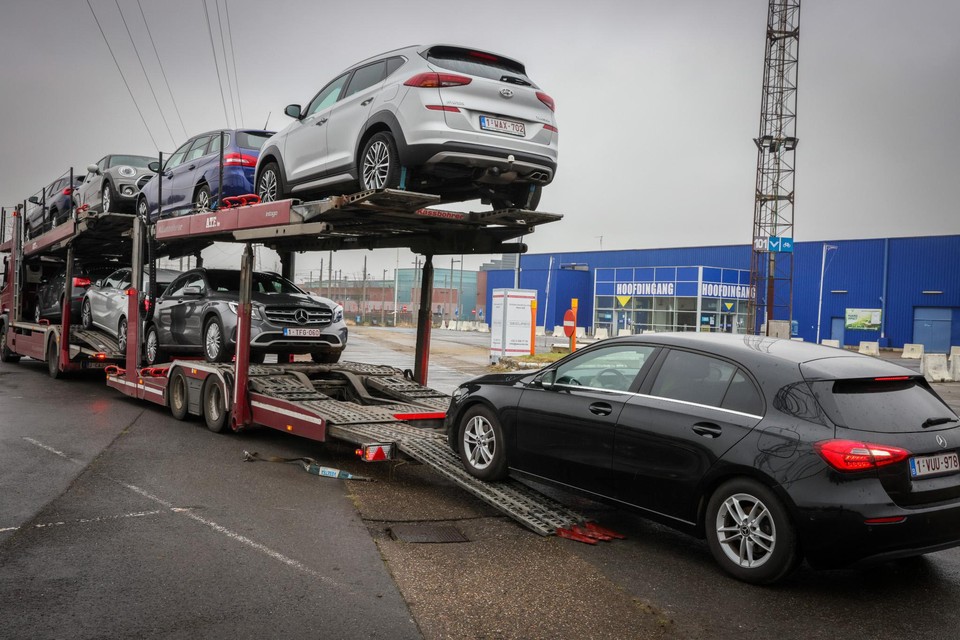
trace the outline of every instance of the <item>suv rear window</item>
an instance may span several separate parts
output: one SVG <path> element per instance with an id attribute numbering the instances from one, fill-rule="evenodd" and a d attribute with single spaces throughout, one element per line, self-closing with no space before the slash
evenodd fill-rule
<path id="1" fill-rule="evenodd" d="M 431 63 L 449 70 L 466 74 L 519 85 L 536 87 L 526 74 L 523 65 L 515 61 L 488 53 L 453 47 L 434 47 L 425 53 L 426 60 Z"/>
<path id="2" fill-rule="evenodd" d="M 930 418 L 956 417 L 953 411 L 937 397 L 921 378 L 903 379 L 866 379 L 823 381 L 809 383 L 815 396 L 829 418 L 837 425 L 860 431 L 891 433 L 920 431 L 924 421 Z"/>
<path id="3" fill-rule="evenodd" d="M 267 132 L 262 132 L 264 133 L 237 131 L 237 142 L 239 147 L 244 149 L 259 150 L 263 147 L 264 143 L 274 134 Z"/>

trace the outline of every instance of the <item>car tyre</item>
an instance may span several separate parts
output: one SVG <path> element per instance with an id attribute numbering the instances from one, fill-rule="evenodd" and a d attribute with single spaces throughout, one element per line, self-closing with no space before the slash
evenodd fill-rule
<path id="1" fill-rule="evenodd" d="M 16 363 L 20 361 L 20 356 L 16 354 L 8 348 L 6 340 L 7 336 L 7 326 L 5 322 L 0 325 L 0 362 L 7 363 Z"/>
<path id="2" fill-rule="evenodd" d="M 112 186 L 110 182 L 105 182 L 102 192 L 102 207 L 103 213 L 110 213 L 112 205 L 115 201 L 115 195 Z"/>
<path id="3" fill-rule="evenodd" d="M 63 377 L 64 373 L 60 368 L 59 363 L 59 352 L 57 340 L 51 338 L 48 343 L 47 352 L 47 358 L 48 372 L 51 378 L 55 379 L 59 379 Z"/>
<path id="4" fill-rule="evenodd" d="M 34 308 L 34 323 L 39 324 L 41 321 L 43 316 L 40 302 L 38 300 Z"/>
<path id="5" fill-rule="evenodd" d="M 219 363 L 228 361 L 230 356 L 226 347 L 222 324 L 219 319 L 215 317 L 211 317 L 205 326 L 203 336 L 203 351 L 206 361 L 212 363 Z"/>
<path id="6" fill-rule="evenodd" d="M 481 405 L 476 405 L 466 411 L 459 422 L 458 441 L 462 463 L 467 472 L 482 480 L 490 481 L 504 478 L 507 474 L 505 443 L 503 432 L 498 419 L 491 410 Z"/>
<path id="7" fill-rule="evenodd" d="M 209 375 L 204 383 L 202 390 L 202 404 L 205 423 L 209 430 L 216 433 L 224 432 L 227 428 L 230 416 L 226 408 L 226 396 L 224 388 L 219 379 L 216 375 Z"/>
<path id="8" fill-rule="evenodd" d="M 392 188 L 399 186 L 400 170 L 399 154 L 393 136 L 387 132 L 379 132 L 374 135 L 366 142 L 358 163 L 358 173 L 362 190 Z"/>
<path id="9" fill-rule="evenodd" d="M 92 315 L 92 311 L 90 302 L 88 298 L 84 298 L 81 308 L 81 324 L 84 329 L 89 330 L 93 328 Z"/>
<path id="10" fill-rule="evenodd" d="M 144 358 L 146 363 L 150 366 L 154 366 L 162 362 L 167 358 L 161 347 L 159 341 L 159 336 L 158 331 L 154 325 L 150 325 L 147 330 L 144 342 Z"/>
<path id="11" fill-rule="evenodd" d="M 137 202 L 137 206 L 136 208 L 137 214 L 145 223 L 149 223 L 148 214 L 148 207 L 147 202 L 145 198 L 140 198 Z"/>
<path id="12" fill-rule="evenodd" d="M 117 337 L 119 352 L 125 354 L 127 350 L 127 321 L 125 317 L 121 317 L 118 324 Z"/>
<path id="13" fill-rule="evenodd" d="M 271 202 L 284 199 L 282 180 L 280 173 L 279 166 L 276 162 L 269 162 L 264 165 L 257 179 L 257 185 L 256 190 L 261 202 Z"/>
<path id="14" fill-rule="evenodd" d="M 783 503 L 769 487 L 749 478 L 737 478 L 724 483 L 712 495 L 707 506 L 704 520 L 706 537 L 711 553 L 723 569 L 740 580 L 755 584 L 771 584 L 783 578 L 797 566 L 801 557 L 796 532 Z"/>
<path id="15" fill-rule="evenodd" d="M 342 354 L 342 350 L 315 352 L 310 354 L 313 362 L 320 364 L 336 364 L 340 359 Z"/>
<path id="16" fill-rule="evenodd" d="M 171 377 L 168 385 L 169 393 L 169 399 L 168 403 L 172 416 L 178 420 L 183 420 L 188 416 L 189 389 L 186 377 L 181 368 L 177 368 Z"/>
<path id="17" fill-rule="evenodd" d="M 197 188 L 194 197 L 194 209 L 198 212 L 207 212 L 211 211 L 212 203 L 211 191 L 208 185 L 204 183 Z"/>

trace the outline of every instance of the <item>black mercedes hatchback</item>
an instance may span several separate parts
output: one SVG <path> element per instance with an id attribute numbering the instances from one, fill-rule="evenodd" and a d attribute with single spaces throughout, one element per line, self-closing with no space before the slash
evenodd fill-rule
<path id="1" fill-rule="evenodd" d="M 603 340 L 535 373 L 487 375 L 462 384 L 454 393 L 445 423 L 450 442 L 469 474 L 492 481 L 511 473 L 544 481 L 628 508 L 705 539 L 718 564 L 737 578 L 754 583 L 772 583 L 784 577 L 802 560 L 819 569 L 919 555 L 960 545 L 960 420 L 921 377 L 897 364 L 828 347 L 754 336 L 688 333 L 647 335 Z"/>

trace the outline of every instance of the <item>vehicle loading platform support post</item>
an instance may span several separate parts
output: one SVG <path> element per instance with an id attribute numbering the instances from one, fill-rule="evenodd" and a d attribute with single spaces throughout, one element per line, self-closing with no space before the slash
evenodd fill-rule
<path id="1" fill-rule="evenodd" d="M 240 280 L 239 303 L 237 312 L 238 320 L 235 359 L 235 368 L 233 398 L 232 427 L 236 431 L 249 424 L 252 418 L 250 410 L 247 386 L 250 361 L 251 320 L 252 300 L 253 251 L 251 243 L 246 243 L 242 255 Z"/>
<path id="2" fill-rule="evenodd" d="M 432 261 L 433 255 L 426 255 L 423 263 L 417 331 L 416 348 L 414 375 L 415 381 L 424 386 L 427 384 L 432 323 L 432 298 L 434 275 L 434 269 Z"/>
<path id="3" fill-rule="evenodd" d="M 295 268 L 296 256 L 294 251 L 287 251 L 285 252 L 279 252 L 278 251 L 281 265 L 281 276 L 294 283 L 295 273 Z"/>
<path id="4" fill-rule="evenodd" d="M 133 220 L 132 230 L 131 285 L 128 290 L 127 313 L 127 337 L 125 357 L 125 365 L 126 371 L 130 372 L 128 379 L 132 379 L 139 367 L 141 361 L 140 352 L 140 339 L 141 315 L 140 295 L 143 290 L 144 274 L 143 252 L 145 233 L 144 221 L 138 217 Z"/>
<path id="5" fill-rule="evenodd" d="M 70 360 L 70 347 L 71 310 L 73 293 L 74 254 L 74 248 L 72 244 L 67 248 L 64 278 L 64 289 L 62 297 L 61 324 L 59 351 L 59 365 L 62 371 L 66 369 Z"/>

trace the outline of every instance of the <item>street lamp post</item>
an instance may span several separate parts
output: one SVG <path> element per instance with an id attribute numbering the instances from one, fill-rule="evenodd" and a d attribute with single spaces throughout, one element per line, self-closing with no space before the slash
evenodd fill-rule
<path id="1" fill-rule="evenodd" d="M 816 343 L 820 344 L 821 329 L 822 307 L 823 288 L 825 271 L 825 264 L 827 251 L 837 249 L 837 246 L 826 244 L 822 245 L 822 254 L 820 278 L 819 291 L 817 324 L 816 337 Z"/>

